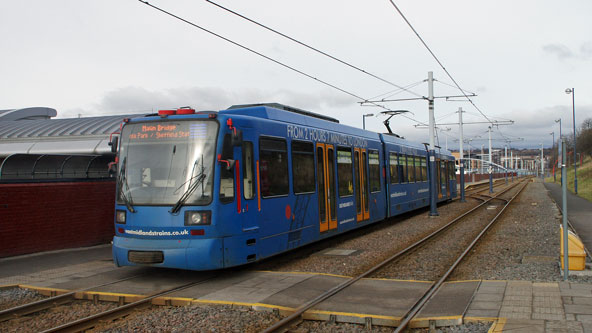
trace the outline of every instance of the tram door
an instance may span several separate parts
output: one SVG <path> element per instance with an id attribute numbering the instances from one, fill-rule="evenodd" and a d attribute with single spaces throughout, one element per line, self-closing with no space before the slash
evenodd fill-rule
<path id="1" fill-rule="evenodd" d="M 260 204 L 258 204 L 258 198 L 256 188 L 256 174 L 259 170 L 258 165 L 259 161 L 255 161 L 254 156 L 254 148 L 253 141 L 244 140 L 240 152 L 240 156 L 235 153 L 237 160 L 236 168 L 237 182 L 237 191 L 243 197 L 239 197 L 237 202 L 242 223 L 243 231 L 247 231 L 258 226 L 257 219 L 260 209 Z M 248 138 L 247 132 L 243 138 Z M 239 149 L 236 147 L 235 152 Z M 242 174 L 242 178 L 238 176 Z"/>
<path id="2" fill-rule="evenodd" d="M 319 212 L 320 232 L 324 232 L 335 229 L 337 228 L 336 207 L 335 171 L 334 150 L 333 145 L 322 144 L 318 143 L 316 152 L 317 160 L 317 178 L 319 205 Z"/>
<path id="3" fill-rule="evenodd" d="M 365 149 L 355 148 L 354 151 L 354 164 L 355 172 L 356 194 L 356 203 L 357 221 L 360 222 L 369 219 L 368 189 L 367 182 L 367 172 L 366 168 L 367 162 L 367 154 Z"/>
<path id="4" fill-rule="evenodd" d="M 450 183 L 452 179 L 452 175 L 454 175 L 454 163 L 447 162 L 445 163 L 447 167 L 445 180 L 446 186 L 446 190 L 447 198 L 451 198 L 451 194 L 450 193 L 451 190 L 450 185 L 451 187 Z"/>

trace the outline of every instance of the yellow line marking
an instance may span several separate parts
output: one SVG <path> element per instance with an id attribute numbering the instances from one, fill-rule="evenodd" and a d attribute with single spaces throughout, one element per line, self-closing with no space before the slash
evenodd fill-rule
<path id="1" fill-rule="evenodd" d="M 85 291 L 80 293 L 85 294 L 93 295 L 95 294 L 98 295 L 110 296 L 123 297 L 140 297 L 144 298 L 149 296 L 144 295 L 132 294 L 116 293 L 110 292 L 90 291 Z"/>
<path id="2" fill-rule="evenodd" d="M 294 308 L 276 305 L 260 303 L 237 302 L 233 301 L 214 300 L 196 299 L 192 299 L 191 302 L 194 303 L 206 304 L 229 305 L 235 305 L 255 307 L 261 307 L 274 309 L 278 309 L 288 311 L 295 311 L 296 309 Z"/>
<path id="3" fill-rule="evenodd" d="M 348 316 L 362 318 L 370 317 L 380 319 L 397 320 L 401 320 L 401 317 L 387 316 L 383 315 L 367 314 L 356 313 L 342 312 L 333 311 L 315 310 L 309 310 L 304 313 L 317 314 L 335 315 Z"/>
<path id="4" fill-rule="evenodd" d="M 181 301 L 192 302 L 196 299 L 192 298 L 175 297 L 171 297 L 170 297 L 163 296 L 158 298 L 161 298 L 173 301 Z"/>
<path id="5" fill-rule="evenodd" d="M 427 317 L 417 317 L 412 320 L 412 321 L 431 320 L 443 320 L 458 319 L 462 318 L 462 315 L 457 315 L 459 316 L 445 316 Z"/>
<path id="6" fill-rule="evenodd" d="M 504 327 L 507 321 L 507 319 L 505 318 L 501 318 L 493 324 L 488 331 L 488 333 L 496 333 L 503 332 Z"/>

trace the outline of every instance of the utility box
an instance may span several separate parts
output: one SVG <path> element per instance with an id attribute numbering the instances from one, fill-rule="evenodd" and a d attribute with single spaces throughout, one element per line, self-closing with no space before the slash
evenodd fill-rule
<path id="1" fill-rule="evenodd" d="M 572 232 L 568 230 L 568 254 L 569 270 L 574 270 L 581 271 L 585 269 L 586 253 L 582 242 L 579 237 Z M 564 253 L 563 230 L 562 225 L 559 230 L 561 230 L 560 235 L 561 240 L 560 244 L 561 262 L 561 268 L 564 269 L 564 259 L 563 261 Z"/>

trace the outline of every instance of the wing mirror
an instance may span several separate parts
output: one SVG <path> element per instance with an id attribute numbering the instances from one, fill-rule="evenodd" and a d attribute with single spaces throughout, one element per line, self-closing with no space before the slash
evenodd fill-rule
<path id="1" fill-rule="evenodd" d="M 113 136 L 108 143 L 109 146 L 111 146 L 111 152 L 113 153 L 117 153 L 118 145 L 118 141 L 119 137 L 117 136 Z"/>

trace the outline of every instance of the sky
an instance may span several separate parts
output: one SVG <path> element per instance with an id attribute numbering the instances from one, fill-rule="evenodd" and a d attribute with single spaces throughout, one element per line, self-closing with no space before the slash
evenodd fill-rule
<path id="1" fill-rule="evenodd" d="M 362 106 L 361 101 L 376 98 L 406 99 L 428 95 L 427 76 L 429 71 L 434 72 L 434 96 L 452 96 L 461 94 L 450 78 L 409 27 L 389 0 L 356 1 L 348 0 L 301 1 L 253 0 L 245 1 L 213 0 L 219 4 L 331 55 L 379 78 L 368 75 L 270 32 L 203 0 L 154 1 L 150 3 L 294 69 L 290 69 L 156 10 L 137 0 L 0 0 L 0 109 L 42 106 L 56 108 L 59 118 L 138 113 L 188 106 L 201 110 L 219 110 L 238 104 L 277 102 L 337 118 L 344 124 L 362 128 L 362 114 L 374 114 L 366 119 L 366 129 L 384 133 L 385 110 L 408 110 L 406 117 L 396 116 L 389 121 L 394 132 L 416 142 L 428 142 L 428 130 L 414 125 L 428 123 L 428 103 L 424 100 L 381 103 L 383 108 L 370 105 Z M 493 126 L 493 147 L 533 148 L 552 145 L 552 131 L 559 138 L 559 126 L 554 120 L 562 118 L 562 135 L 573 135 L 572 96 L 565 93 L 567 87 L 575 89 L 576 124 L 592 116 L 592 0 L 553 1 L 549 0 L 461 0 L 441 1 L 393 0 L 459 86 L 477 96 L 472 98 L 475 107 L 464 98 L 435 99 L 435 117 L 438 124 L 458 123 L 458 109 L 462 108 L 465 123 L 464 135 L 474 150 L 487 145 L 488 120 L 513 121 L 512 125 Z M 458 125 L 439 125 L 439 146 L 458 149 Z M 408 93 L 395 86 L 413 86 Z"/>

